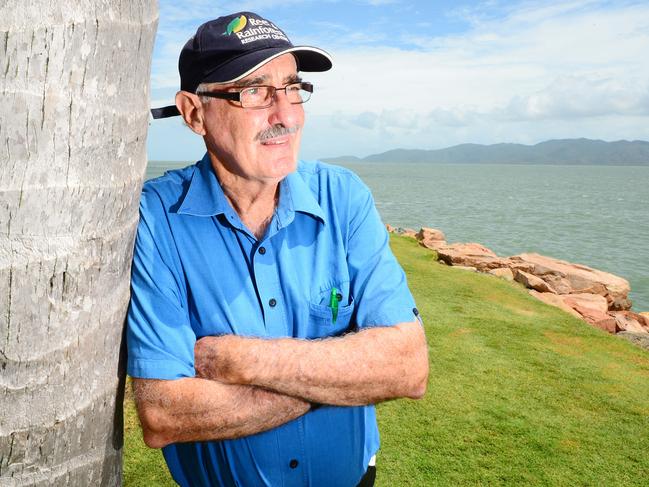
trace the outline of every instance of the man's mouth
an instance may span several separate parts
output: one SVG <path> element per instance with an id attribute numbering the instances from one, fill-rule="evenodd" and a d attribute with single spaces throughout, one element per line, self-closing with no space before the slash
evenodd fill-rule
<path id="1" fill-rule="evenodd" d="M 261 141 L 262 145 L 283 145 L 288 143 L 289 141 L 289 136 L 284 136 L 282 137 L 278 137 L 266 139 Z"/>
<path id="2" fill-rule="evenodd" d="M 259 141 L 264 145 L 281 145 L 289 142 L 290 136 L 299 130 L 300 126 L 298 125 L 291 127 L 286 127 L 280 124 L 277 124 L 262 131 L 254 138 Z"/>

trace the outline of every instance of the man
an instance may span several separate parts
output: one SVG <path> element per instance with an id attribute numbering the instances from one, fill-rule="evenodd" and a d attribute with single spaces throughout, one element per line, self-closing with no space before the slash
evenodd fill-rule
<path id="1" fill-rule="evenodd" d="M 389 250 L 388 238 L 367 188 L 350 171 L 320 163 L 296 163 L 304 117 L 303 104 L 314 88 L 299 77 L 298 71 L 326 71 L 332 66 L 328 54 L 314 47 L 294 46 L 275 24 L 251 12 L 240 12 L 203 24 L 182 50 L 179 63 L 181 89 L 176 96 L 176 106 L 153 110 L 156 117 L 180 114 L 188 127 L 204 139 L 207 151 L 201 162 L 144 184 L 133 266 L 132 297 L 128 320 L 128 373 L 132 376 L 146 444 L 162 450 L 173 477 L 182 486 L 349 486 L 373 484 L 374 458 L 380 444 L 372 403 L 399 397 L 419 398 L 424 394 L 428 372 L 427 349 L 423 330 L 403 272 Z"/>

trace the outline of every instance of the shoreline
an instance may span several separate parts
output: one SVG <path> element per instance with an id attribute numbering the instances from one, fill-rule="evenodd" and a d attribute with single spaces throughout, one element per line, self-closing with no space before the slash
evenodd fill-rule
<path id="1" fill-rule="evenodd" d="M 512 256 L 499 256 L 488 248 L 478 243 L 448 243 L 442 230 L 424 227 L 418 231 L 408 228 L 394 227 L 386 223 L 387 232 L 414 239 L 422 246 L 436 253 L 438 263 L 469 271 L 489 274 L 524 286 L 530 295 L 548 304 L 559 308 L 595 327 L 612 334 L 618 334 L 649 350 L 649 311 L 637 312 L 632 310 L 632 303 L 628 296 L 631 289 L 628 281 L 621 277 L 586 266 L 534 253 L 524 253 Z"/>

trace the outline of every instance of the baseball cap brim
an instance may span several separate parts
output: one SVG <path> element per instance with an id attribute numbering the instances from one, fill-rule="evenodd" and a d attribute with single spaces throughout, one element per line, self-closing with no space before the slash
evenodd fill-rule
<path id="1" fill-rule="evenodd" d="M 200 83 L 226 83 L 235 82 L 247 76 L 267 63 L 280 56 L 291 52 L 297 60 L 298 71 L 309 72 L 320 72 L 329 70 L 332 66 L 332 60 L 327 52 L 318 48 L 310 46 L 295 46 L 293 47 L 273 47 L 244 53 L 237 57 L 230 59 L 225 63 L 217 66 L 202 79 Z M 175 105 L 153 109 L 151 111 L 154 119 L 164 118 L 181 115 Z"/>

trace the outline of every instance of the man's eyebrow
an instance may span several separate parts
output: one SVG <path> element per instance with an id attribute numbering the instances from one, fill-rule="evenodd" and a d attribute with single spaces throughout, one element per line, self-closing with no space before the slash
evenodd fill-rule
<path id="1" fill-rule="evenodd" d="M 268 79 L 268 75 L 263 75 L 256 77 L 238 81 L 234 83 L 233 87 L 243 87 L 259 85 L 263 85 Z"/>
<path id="2" fill-rule="evenodd" d="M 284 83 L 287 84 L 297 83 L 302 81 L 302 78 L 297 74 L 291 74 L 284 79 Z"/>
<path id="3" fill-rule="evenodd" d="M 238 81 L 233 84 L 233 87 L 238 88 L 261 85 L 267 84 L 269 79 L 268 75 L 262 75 L 256 77 Z M 302 79 L 299 75 L 295 74 L 291 74 L 284 79 L 284 83 L 287 84 L 297 83 L 302 81 Z"/>

